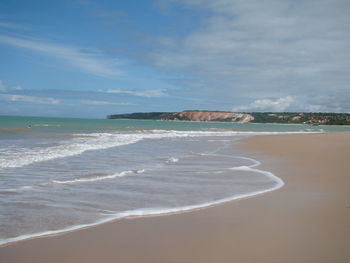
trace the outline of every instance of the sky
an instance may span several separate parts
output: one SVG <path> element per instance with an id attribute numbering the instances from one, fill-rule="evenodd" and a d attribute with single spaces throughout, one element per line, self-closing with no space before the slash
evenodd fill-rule
<path id="1" fill-rule="evenodd" d="M 156 111 L 214 110 L 248 112 L 255 111 L 272 111 L 339 112 L 350 113 L 350 0 L 158 0 L 152 1 L 122 0 L 118 1 L 96 0 L 62 0 L 58 1 L 36 0 L 0 0 L 0 115 L 102 118 L 109 114 Z"/>

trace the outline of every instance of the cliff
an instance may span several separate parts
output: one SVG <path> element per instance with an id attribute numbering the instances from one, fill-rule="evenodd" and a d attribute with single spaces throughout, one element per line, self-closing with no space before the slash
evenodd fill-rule
<path id="1" fill-rule="evenodd" d="M 241 113 L 223 112 L 201 111 L 182 111 L 184 112 L 180 112 L 174 113 L 174 117 L 177 119 L 181 120 L 196 121 L 225 121 L 243 123 L 247 123 L 253 120 L 254 118 L 252 115 L 248 114 Z"/>
<path id="2" fill-rule="evenodd" d="M 327 113 L 285 112 L 273 113 L 275 112 L 262 112 L 240 113 L 217 111 L 202 111 L 188 110 L 190 111 L 174 112 L 150 112 L 142 113 L 120 114 L 110 115 L 106 117 L 109 119 L 133 119 L 156 120 L 170 120 L 193 121 L 216 121 L 242 123 L 287 123 L 321 125 L 350 125 L 350 113 Z"/>
<path id="3" fill-rule="evenodd" d="M 111 115 L 106 118 L 113 119 L 140 119 L 163 120 L 172 120 L 193 121 L 220 121 L 229 122 L 246 123 L 250 122 L 255 119 L 251 114 L 239 113 L 228 112 L 208 111 L 184 111 L 180 112 L 159 112 L 139 113 L 123 114 Z"/>

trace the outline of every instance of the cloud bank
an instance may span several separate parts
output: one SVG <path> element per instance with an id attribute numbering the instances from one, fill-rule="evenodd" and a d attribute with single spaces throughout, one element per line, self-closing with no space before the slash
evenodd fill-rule
<path id="1" fill-rule="evenodd" d="M 290 95 L 286 97 L 275 99 L 262 99 L 256 100 L 250 104 L 249 105 L 236 107 L 232 109 L 233 111 L 246 112 L 253 112 L 257 111 L 268 112 L 280 112 L 287 111 L 294 102 L 294 100 Z"/>
<path id="2" fill-rule="evenodd" d="M 34 51 L 54 58 L 59 59 L 85 72 L 95 75 L 105 77 L 117 76 L 121 74 L 120 70 L 116 68 L 116 62 L 108 59 L 98 54 L 98 52 L 86 52 L 87 49 L 67 46 L 63 45 L 64 44 L 50 43 L 42 40 L 34 39 L 30 39 L 6 36 L 4 35 L 0 35 L 0 44 L 4 44 L 10 46 Z"/>
<path id="3" fill-rule="evenodd" d="M 5 92 L 10 90 L 17 91 L 22 90 L 24 89 L 20 86 L 19 85 L 11 87 L 6 87 L 2 80 L 0 80 L 0 92 Z"/>
<path id="4" fill-rule="evenodd" d="M 89 100 L 81 100 L 80 102 L 84 104 L 95 105 L 112 105 L 127 106 L 134 105 L 133 103 L 127 102 L 115 102 L 105 101 Z"/>
<path id="5" fill-rule="evenodd" d="M 204 0 L 182 0 L 178 1 L 165 1 L 175 6 L 184 6 L 197 12 L 206 12 L 206 16 L 199 27 L 183 37 L 162 36 L 158 40 L 158 47 L 149 55 L 156 67 L 172 72 L 184 72 L 202 81 L 200 88 L 197 81 L 180 82 L 189 90 L 200 92 L 214 99 L 237 101 L 239 98 L 248 102 L 247 107 L 263 107 L 264 99 L 275 98 L 286 98 L 298 96 L 303 107 L 306 110 L 312 106 L 321 110 L 332 110 L 332 100 L 341 93 L 349 98 L 350 68 L 350 34 L 348 28 L 350 21 L 350 2 L 346 0 L 315 0 L 305 1 L 283 0 L 268 0 L 264 1 L 256 0 L 218 0 L 214 1 Z M 336 110 L 350 112 L 349 102 L 337 106 Z M 312 98 L 318 96 L 322 104 Z M 275 106 L 277 110 L 285 107 Z M 292 111 L 294 104 L 290 104 Z"/>
<path id="6" fill-rule="evenodd" d="M 8 101 L 17 102 L 15 101 L 23 102 L 27 102 L 37 104 L 58 104 L 61 102 L 57 99 L 48 97 L 42 97 L 32 96 L 13 94 L 0 94 L 0 99 Z"/>
<path id="7" fill-rule="evenodd" d="M 150 98 L 154 98 L 161 97 L 165 95 L 164 90 L 160 89 L 152 90 L 131 90 L 113 89 L 109 89 L 105 91 L 101 90 L 100 91 L 102 92 L 118 94 L 126 94 L 134 96 Z"/>

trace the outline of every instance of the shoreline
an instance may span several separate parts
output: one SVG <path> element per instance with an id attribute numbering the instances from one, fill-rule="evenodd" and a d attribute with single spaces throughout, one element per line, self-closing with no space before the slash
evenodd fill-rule
<path id="1" fill-rule="evenodd" d="M 7 239 L 8 241 L 2 242 L 0 239 L 0 248 L 16 244 L 16 243 L 26 241 L 42 238 L 58 236 L 73 232 L 98 226 L 103 224 L 117 222 L 124 219 L 126 220 L 131 219 L 166 216 L 194 212 L 200 210 L 222 205 L 229 202 L 235 201 L 239 201 L 244 199 L 251 198 L 271 192 L 283 187 L 284 183 L 282 179 L 270 172 L 265 170 L 256 169 L 255 167 L 259 167 L 262 163 L 260 161 L 250 158 L 239 156 L 231 156 L 234 158 L 241 158 L 248 159 L 254 163 L 246 167 L 247 169 L 255 172 L 263 174 L 275 181 L 276 185 L 269 188 L 248 193 L 230 196 L 225 198 L 203 203 L 180 207 L 168 208 L 164 208 L 164 210 L 150 209 L 145 209 L 125 211 L 121 212 L 113 217 L 101 219 L 96 222 L 70 226 L 59 230 L 49 230 L 32 234 L 27 234 L 12 238 Z M 237 167 L 233 167 L 230 169 L 237 169 Z"/>
<path id="2" fill-rule="evenodd" d="M 233 257 L 240 262 L 251 262 L 263 259 L 269 262 L 348 262 L 350 255 L 347 246 L 350 240 L 350 231 L 348 227 L 350 194 L 348 193 L 349 177 L 346 172 L 349 167 L 346 160 L 350 153 L 350 133 L 314 133 L 277 136 L 271 135 L 243 138 L 240 146 L 248 156 L 263 161 L 259 168 L 271 172 L 284 180 L 286 184 L 283 188 L 252 198 L 241 199 L 237 202 L 228 202 L 204 208 L 169 215 L 138 217 L 116 220 L 96 226 L 53 236 L 41 237 L 14 243 L 0 248 L 0 261 L 9 262 L 84 262 L 109 261 L 118 259 L 122 262 L 218 262 L 232 262 Z"/>
<path id="3" fill-rule="evenodd" d="M 234 122 L 226 121 L 228 122 L 222 121 L 201 121 L 181 120 L 171 120 L 151 119 L 130 119 L 126 118 L 120 119 L 110 119 L 106 118 L 103 120 L 119 120 L 138 121 L 151 121 L 170 122 L 179 122 L 184 123 L 182 122 L 197 123 L 218 123 L 237 124 L 254 124 L 279 125 L 295 125 L 317 127 L 321 126 L 328 127 L 350 127 L 350 124 L 338 125 L 340 124 L 328 124 L 330 125 L 324 124 L 320 124 L 316 125 L 304 123 L 271 123 L 265 122 L 267 123 L 257 122 Z"/>

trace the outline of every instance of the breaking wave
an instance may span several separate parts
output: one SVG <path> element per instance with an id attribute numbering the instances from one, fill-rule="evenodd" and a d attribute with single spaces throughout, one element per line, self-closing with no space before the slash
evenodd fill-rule
<path id="1" fill-rule="evenodd" d="M 304 131 L 296 132 L 252 132 L 230 131 L 186 131 L 164 130 L 151 130 L 146 132 L 142 131 L 130 133 L 98 133 L 74 134 L 74 137 L 67 140 L 60 141 L 58 145 L 46 147 L 38 146 L 30 148 L 10 149 L 2 150 L 2 157 L 0 157 L 0 169 L 21 167 L 27 165 L 38 162 L 46 161 L 58 158 L 62 158 L 81 154 L 87 151 L 98 150 L 110 148 L 135 143 L 142 140 L 147 139 L 178 138 L 198 137 L 209 136 L 245 136 L 258 135 L 281 134 L 286 134 L 305 133 Z"/>
<path id="2" fill-rule="evenodd" d="M 108 215 L 94 222 L 85 224 L 74 225 L 60 229 L 40 232 L 31 234 L 27 234 L 5 239 L 0 239 L 0 245 L 3 245 L 27 239 L 62 233 L 75 230 L 82 228 L 94 226 L 114 220 L 124 218 L 158 215 L 162 215 L 185 212 L 217 205 L 231 201 L 246 198 L 276 190 L 284 186 L 284 181 L 270 172 L 255 168 L 260 165 L 260 162 L 254 159 L 246 157 L 233 156 L 217 154 L 201 154 L 201 155 L 226 157 L 235 158 L 252 161 L 251 165 L 232 167 L 227 169 L 235 170 L 249 171 L 262 174 L 276 183 L 272 187 L 265 189 L 242 194 L 237 194 L 224 198 L 203 203 L 196 204 L 177 207 L 145 208 L 116 212 L 108 210 L 108 212 L 101 212 L 102 215 Z M 94 179 L 90 177 L 90 180 L 98 180 L 128 175 L 133 173 L 136 174 L 141 173 L 145 170 L 134 170 L 132 171 L 126 171 L 106 176 L 98 176 Z M 88 180 L 87 178 L 78 178 L 74 180 L 60 181 L 55 181 L 55 183 L 67 183 L 84 182 Z"/>
<path id="3" fill-rule="evenodd" d="M 133 170 L 120 172 L 112 174 L 95 174 L 85 177 L 77 178 L 69 180 L 53 180 L 52 183 L 57 184 L 68 184 L 86 182 L 91 182 L 108 179 L 111 179 L 119 177 L 124 177 L 130 175 L 134 175 L 143 173 L 145 170 L 143 169 L 141 170 Z"/>

